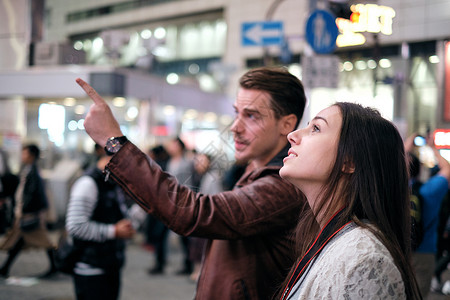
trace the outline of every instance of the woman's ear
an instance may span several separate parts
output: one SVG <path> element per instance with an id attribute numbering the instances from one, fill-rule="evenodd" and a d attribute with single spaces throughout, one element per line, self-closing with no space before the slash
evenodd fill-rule
<path id="1" fill-rule="evenodd" d="M 280 120 L 281 124 L 281 134 L 286 136 L 286 135 L 295 130 L 296 130 L 295 126 L 297 122 L 297 116 L 294 114 L 290 114 L 288 115 L 282 116 Z"/>
<path id="2" fill-rule="evenodd" d="M 350 174 L 354 173 L 355 169 L 353 162 L 347 161 L 345 162 L 344 163 L 344 164 L 342 168 L 342 172 L 345 173 Z"/>

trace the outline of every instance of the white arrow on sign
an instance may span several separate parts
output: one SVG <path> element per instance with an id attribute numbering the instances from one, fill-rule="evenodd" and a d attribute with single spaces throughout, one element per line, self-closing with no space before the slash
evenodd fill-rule
<path id="1" fill-rule="evenodd" d="M 244 37 L 253 43 L 257 45 L 262 45 L 266 44 L 270 40 L 272 44 L 279 44 L 282 39 L 282 26 L 276 27 L 264 27 L 268 23 L 260 22 L 255 24 L 244 32 Z M 279 42 L 274 42 L 276 40 Z"/>

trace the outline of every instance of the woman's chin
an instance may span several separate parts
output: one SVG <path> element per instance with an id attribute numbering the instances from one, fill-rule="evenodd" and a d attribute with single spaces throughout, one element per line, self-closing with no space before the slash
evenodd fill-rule
<path id="1" fill-rule="evenodd" d="M 287 167 L 285 166 L 284 166 L 280 169 L 279 173 L 280 177 L 291 182 L 291 176 L 289 175 L 289 171 Z"/>

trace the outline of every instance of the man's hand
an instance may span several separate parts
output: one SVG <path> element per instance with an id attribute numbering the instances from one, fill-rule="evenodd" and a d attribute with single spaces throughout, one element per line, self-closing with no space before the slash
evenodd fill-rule
<path id="1" fill-rule="evenodd" d="M 132 237 L 135 233 L 135 231 L 130 220 L 126 219 L 122 219 L 115 224 L 115 235 L 117 238 L 124 239 L 128 239 Z"/>
<path id="2" fill-rule="evenodd" d="M 84 124 L 85 129 L 89 136 L 98 144 L 102 146 L 106 146 L 106 141 L 111 137 L 118 137 L 123 135 L 117 121 L 114 117 L 110 108 L 103 98 L 87 83 L 78 77 L 76 81 L 86 93 L 94 102 L 91 107 L 85 119 Z"/>

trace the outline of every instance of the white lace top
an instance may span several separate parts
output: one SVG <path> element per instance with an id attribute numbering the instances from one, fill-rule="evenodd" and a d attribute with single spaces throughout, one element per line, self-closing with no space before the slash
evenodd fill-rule
<path id="1" fill-rule="evenodd" d="M 350 224 L 340 232 L 326 245 L 313 264 L 302 276 L 291 291 L 288 299 L 406 299 L 404 284 L 400 273 L 387 249 L 369 230 Z"/>

